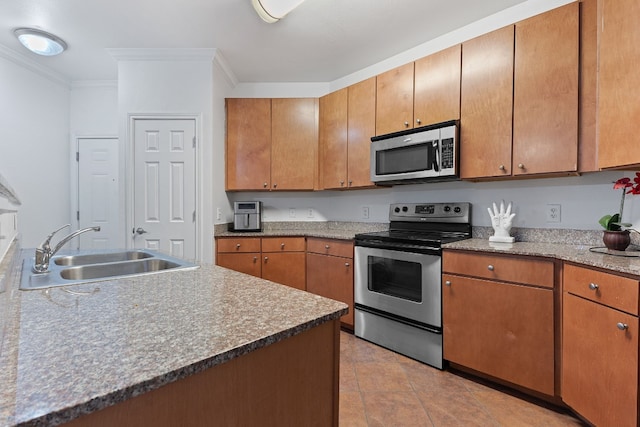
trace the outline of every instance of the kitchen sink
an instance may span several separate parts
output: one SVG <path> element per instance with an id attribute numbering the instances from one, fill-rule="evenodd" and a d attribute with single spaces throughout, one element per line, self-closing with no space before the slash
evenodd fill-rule
<path id="1" fill-rule="evenodd" d="M 71 255 L 63 255 L 53 257 L 49 266 L 49 271 L 45 273 L 34 273 L 32 269 L 34 258 L 28 258 L 23 261 L 20 289 L 25 290 L 41 289 L 129 277 L 133 277 L 198 268 L 198 265 L 153 251 L 147 250 L 133 250 L 131 251 L 101 252 L 82 253 Z"/>
<path id="2" fill-rule="evenodd" d="M 74 266 L 92 264 L 110 263 L 114 262 L 134 260 L 149 258 L 154 256 L 152 253 L 140 250 L 135 250 L 133 251 L 110 252 L 104 253 L 98 253 L 82 255 L 71 255 L 54 257 L 54 262 L 56 265 L 67 266 Z"/>

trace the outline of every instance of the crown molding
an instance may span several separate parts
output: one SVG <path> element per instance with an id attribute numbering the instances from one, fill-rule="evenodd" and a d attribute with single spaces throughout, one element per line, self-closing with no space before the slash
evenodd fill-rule
<path id="1" fill-rule="evenodd" d="M 238 80 L 231 68 L 222 54 L 218 49 L 214 58 L 214 63 L 217 64 L 221 71 L 222 71 L 225 78 L 231 87 L 234 88 L 239 84 Z"/>
<path id="2" fill-rule="evenodd" d="M 29 70 L 49 80 L 66 88 L 70 88 L 70 80 L 63 75 L 46 66 L 41 64 L 36 61 L 5 46 L 0 44 L 0 57 L 8 60 L 21 67 Z"/>

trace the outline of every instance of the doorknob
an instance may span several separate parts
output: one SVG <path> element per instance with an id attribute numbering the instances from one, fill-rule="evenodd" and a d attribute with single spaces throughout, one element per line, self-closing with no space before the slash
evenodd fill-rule
<path id="1" fill-rule="evenodd" d="M 131 231 L 134 233 L 136 233 L 140 235 L 148 232 L 139 226 L 136 230 L 135 228 Z"/>

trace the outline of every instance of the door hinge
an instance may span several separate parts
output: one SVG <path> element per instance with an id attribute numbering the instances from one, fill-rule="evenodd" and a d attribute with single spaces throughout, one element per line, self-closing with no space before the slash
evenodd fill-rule
<path id="1" fill-rule="evenodd" d="M 193 143 L 193 148 L 196 148 L 196 142 L 197 140 L 195 136 L 194 136 L 192 141 Z"/>
<path id="2" fill-rule="evenodd" d="M 193 222 L 196 222 L 196 211 L 193 211 L 192 218 Z"/>
<path id="3" fill-rule="evenodd" d="M 79 162 L 79 151 L 77 151 L 76 154 L 76 161 Z"/>
<path id="4" fill-rule="evenodd" d="M 77 219 L 79 222 L 80 218 L 80 214 L 78 209 L 77 214 Z"/>

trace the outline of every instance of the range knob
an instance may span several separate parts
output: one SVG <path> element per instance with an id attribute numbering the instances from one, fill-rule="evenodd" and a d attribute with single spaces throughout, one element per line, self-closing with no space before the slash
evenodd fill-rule
<path id="1" fill-rule="evenodd" d="M 399 207 L 395 207 L 394 210 L 395 213 L 399 213 L 400 212 L 400 208 Z"/>
<path id="2" fill-rule="evenodd" d="M 407 212 L 408 211 L 408 207 L 407 206 L 403 206 L 402 209 L 403 212 Z"/>
<path id="3" fill-rule="evenodd" d="M 444 206 L 444 212 L 450 212 L 451 208 L 451 207 L 447 205 L 448 206 Z"/>
<path id="4" fill-rule="evenodd" d="M 461 208 L 459 207 L 455 207 L 454 210 L 455 213 L 459 213 L 461 212 Z"/>

